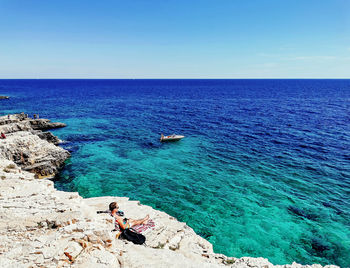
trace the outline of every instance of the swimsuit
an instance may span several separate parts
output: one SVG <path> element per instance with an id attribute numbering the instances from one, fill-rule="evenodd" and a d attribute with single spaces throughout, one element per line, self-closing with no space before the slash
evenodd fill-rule
<path id="1" fill-rule="evenodd" d="M 119 224 L 116 218 L 110 213 L 111 216 L 115 219 L 114 224 L 115 222 L 115 227 L 114 231 L 117 231 L 116 238 L 118 239 L 122 232 L 122 229 Z M 123 224 L 126 225 L 126 228 L 130 228 L 130 224 L 128 223 L 128 219 L 124 218 L 126 219 L 123 219 Z"/>

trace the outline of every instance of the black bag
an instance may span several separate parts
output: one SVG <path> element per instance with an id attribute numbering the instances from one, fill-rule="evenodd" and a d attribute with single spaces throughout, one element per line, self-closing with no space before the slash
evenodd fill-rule
<path id="1" fill-rule="evenodd" d="M 121 236 L 127 240 L 133 242 L 134 244 L 138 244 L 140 245 L 144 243 L 146 239 L 144 235 L 141 234 L 136 232 L 135 230 L 131 228 L 128 228 L 123 230 Z"/>

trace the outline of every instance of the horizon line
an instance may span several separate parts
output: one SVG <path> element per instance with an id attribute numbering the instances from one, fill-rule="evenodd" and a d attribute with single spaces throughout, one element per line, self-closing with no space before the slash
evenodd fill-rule
<path id="1" fill-rule="evenodd" d="M 271 79 L 278 80 L 349 80 L 350 78 L 350 77 L 346 78 L 331 78 L 333 77 L 327 78 L 300 78 L 296 77 L 290 78 L 272 78 L 274 77 L 268 78 L 67 78 L 64 77 L 56 78 L 51 77 L 47 78 L 42 77 L 38 78 L 0 78 L 0 80 L 273 80 Z"/>

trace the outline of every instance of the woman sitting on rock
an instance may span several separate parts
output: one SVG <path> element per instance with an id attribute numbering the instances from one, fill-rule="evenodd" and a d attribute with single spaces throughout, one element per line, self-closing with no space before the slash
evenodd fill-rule
<path id="1" fill-rule="evenodd" d="M 115 219 L 116 223 L 118 223 L 120 231 L 121 230 L 122 230 L 133 227 L 134 226 L 143 224 L 147 222 L 149 218 L 149 216 L 148 214 L 145 218 L 136 220 L 134 219 L 129 219 L 121 217 L 125 214 L 118 212 L 119 207 L 116 201 L 109 204 L 109 208 L 111 212 L 111 214 Z"/>

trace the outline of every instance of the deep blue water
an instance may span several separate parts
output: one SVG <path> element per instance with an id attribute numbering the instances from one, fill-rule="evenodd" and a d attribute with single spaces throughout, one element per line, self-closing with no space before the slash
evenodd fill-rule
<path id="1" fill-rule="evenodd" d="M 305 264 L 317 263 L 350 266 L 350 80 L 0 80 L 0 95 L 9 95 L 12 99 L 0 101 L 0 114 L 17 112 L 38 113 L 43 117 L 67 123 L 67 128 L 52 131 L 66 142 L 63 146 L 71 151 L 72 155 L 55 184 L 56 188 L 67 191 L 77 191 L 84 197 L 110 195 L 127 196 L 164 211 L 187 223 L 199 234 L 214 244 L 214 251 L 237 257 L 246 256 L 258 256 L 265 257 L 275 264 L 283 264 L 295 261 Z M 168 134 L 177 133 L 187 136 L 181 142 L 167 144 L 159 143 L 160 133 Z"/>

